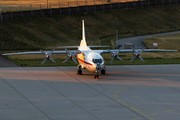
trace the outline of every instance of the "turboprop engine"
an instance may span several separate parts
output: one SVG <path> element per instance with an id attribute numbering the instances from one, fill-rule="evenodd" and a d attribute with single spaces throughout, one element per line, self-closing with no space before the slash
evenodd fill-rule
<path id="1" fill-rule="evenodd" d="M 42 65 L 47 61 L 45 60 L 50 60 L 55 63 L 57 63 L 50 57 L 54 51 L 54 49 L 50 52 L 44 52 L 42 49 L 41 52 L 45 57 L 44 61 L 40 64 Z"/>
<path id="2" fill-rule="evenodd" d="M 113 57 L 110 62 L 110 64 L 111 64 L 113 60 L 118 58 L 119 60 L 123 61 L 123 59 L 118 56 L 119 53 L 121 49 L 121 47 L 118 51 L 114 52 L 110 50 L 108 50 L 111 54 L 112 58 Z"/>
<path id="3" fill-rule="evenodd" d="M 68 58 L 63 61 L 63 63 L 64 63 L 69 60 L 72 60 L 76 63 L 74 64 L 78 64 L 74 58 L 74 55 L 78 53 L 78 51 L 74 52 L 75 53 L 69 52 L 65 47 L 65 49 L 67 53 Z"/>
<path id="4" fill-rule="evenodd" d="M 134 57 L 130 60 L 132 62 L 135 58 L 139 58 L 144 62 L 143 58 L 139 55 L 144 51 L 144 47 L 142 50 L 138 51 L 136 50 L 132 47 Z"/>

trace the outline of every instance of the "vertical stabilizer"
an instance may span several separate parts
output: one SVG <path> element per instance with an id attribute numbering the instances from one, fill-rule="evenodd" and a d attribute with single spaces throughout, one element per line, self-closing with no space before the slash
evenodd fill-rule
<path id="1" fill-rule="evenodd" d="M 82 39 L 85 40 L 86 39 L 85 35 L 85 31 L 84 20 L 82 20 Z"/>
<path id="2" fill-rule="evenodd" d="M 85 31 L 84 20 L 82 20 L 82 39 L 80 45 L 80 47 L 84 49 L 88 49 L 86 42 Z"/>

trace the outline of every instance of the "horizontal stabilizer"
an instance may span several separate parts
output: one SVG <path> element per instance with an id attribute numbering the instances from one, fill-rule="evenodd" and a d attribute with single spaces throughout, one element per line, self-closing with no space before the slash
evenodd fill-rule
<path id="1" fill-rule="evenodd" d="M 89 46 L 87 47 L 93 48 L 97 48 L 102 47 L 100 48 L 107 47 L 111 47 L 109 46 Z"/>
<path id="2" fill-rule="evenodd" d="M 81 46 L 61 46 L 59 47 L 55 47 L 58 48 L 79 48 Z M 111 46 L 87 46 L 90 48 L 99 48 L 102 47 L 100 48 L 109 47 Z"/>
<path id="3" fill-rule="evenodd" d="M 61 46 L 59 47 L 55 47 L 58 48 L 78 48 L 80 46 Z"/>

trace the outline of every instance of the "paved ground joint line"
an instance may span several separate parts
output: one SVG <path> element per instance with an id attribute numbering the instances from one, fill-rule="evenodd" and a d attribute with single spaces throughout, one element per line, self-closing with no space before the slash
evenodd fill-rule
<path id="1" fill-rule="evenodd" d="M 117 101 L 106 95 L 92 87 L 88 85 L 80 80 L 76 78 L 64 71 L 59 68 L 57 69 L 59 69 L 68 75 L 72 77 L 83 84 L 94 90 L 107 98 L 122 106 L 126 108 L 132 112 L 142 117 L 143 118 L 149 120 L 147 118 L 142 115 L 136 112 L 138 111 L 134 110 L 133 110 L 126 106 L 127 105 L 121 104 Z M 150 120 L 155 120 L 153 119 L 152 119 Z"/>
<path id="2" fill-rule="evenodd" d="M 120 100 L 116 97 L 116 94 L 121 90 L 128 87 L 138 84 L 139 83 L 134 83 L 136 84 L 129 85 L 122 88 L 118 90 L 115 94 L 115 98 L 119 101 L 125 104 L 127 104 L 127 106 L 131 107 L 131 106 L 124 102 Z M 149 77 L 150 80 L 138 82 L 140 83 L 150 81 L 157 81 Z M 143 75 L 136 71 L 132 70 L 128 68 L 125 68 L 135 72 L 136 73 L 142 76 L 146 76 L 145 77 L 147 76 Z M 160 83 L 164 85 L 164 86 L 168 87 L 168 86 L 163 84 L 164 83 Z M 159 113 L 154 113 L 157 115 Z M 175 109 L 173 108 L 173 110 L 177 110 Z M 151 116 L 155 115 L 153 114 L 154 115 L 149 115 Z M 174 89 L 171 87 L 170 87 L 170 88 Z M 161 68 L 160 66 L 159 68 Z M 179 111 L 178 109 L 177 111 Z M 143 112 L 142 114 L 144 114 Z M 146 114 L 145 116 L 147 116 Z M 152 120 L 154 120 L 153 118 Z M 178 92 L 179 92 L 179 91 L 178 90 Z M 172 109 L 171 108 L 171 110 L 172 110 Z M 148 115 L 148 117 L 149 117 L 149 116 Z M 150 118 L 151 118 L 151 117 L 150 116 Z"/>
<path id="3" fill-rule="evenodd" d="M 174 90 L 180 92 L 180 91 L 175 89 L 176 88 L 170 87 L 161 82 L 162 85 Z M 151 79 L 146 81 L 158 81 L 153 79 L 155 78 L 153 78 L 149 77 L 147 78 Z M 133 70 L 131 71 L 133 71 L 139 74 L 139 75 L 147 77 L 147 76 L 144 75 Z M 180 112 L 178 109 L 175 109 L 170 106 L 170 108 L 175 110 L 179 112 Z M 162 69 L 163 69 L 163 68 L 157 65 L 155 66 Z M 167 73 L 171 73 L 167 70 L 165 70 L 169 72 Z M 144 92 L 138 91 L 142 93 Z M 152 98 L 155 100 L 157 99 Z M 146 82 L 145 80 L 144 82 Z M 161 102 L 160 100 L 159 102 Z M 169 106 L 168 104 L 167 106 Z"/>
<path id="4" fill-rule="evenodd" d="M 160 84 L 163 84 L 165 86 L 170 88 L 180 93 L 180 90 L 175 89 L 177 88 L 171 87 L 170 87 L 166 85 L 162 83 Z M 166 70 L 169 74 L 171 72 L 172 74 L 172 71 L 170 71 L 166 69 Z M 156 67 L 163 69 L 162 67 L 158 66 Z"/>
<path id="5" fill-rule="evenodd" d="M 10 84 L 0 76 L 1 79 L 13 89 L 26 100 L 39 111 L 49 119 L 51 120 L 52 119 L 48 116 L 36 106 L 29 100 L 27 99 L 29 98 L 27 98 L 17 90 Z"/>
<path id="6" fill-rule="evenodd" d="M 0 119 L 3 120 L 4 120 L 2 116 L 0 114 Z"/>
<path id="7" fill-rule="evenodd" d="M 59 94 L 60 94 L 73 103 L 82 109 L 86 112 L 94 117 L 98 120 L 100 119 L 98 118 L 89 112 L 78 104 L 68 97 L 64 95 L 64 94 L 60 92 L 56 89 L 47 83 L 43 80 L 41 79 L 37 76 L 32 73 L 28 70 L 27 70 L 29 73 L 38 79 L 51 88 Z M 61 69 L 57 68 L 58 70 L 62 71 Z M 63 72 L 64 72 L 65 71 L 63 71 Z"/>
<path id="8" fill-rule="evenodd" d="M 118 90 L 115 94 L 116 101 L 117 99 L 118 101 L 132 109 L 141 114 L 149 119 L 153 120 L 155 120 L 142 112 L 138 110 L 126 103 L 122 101 L 117 98 L 117 93 L 122 90 L 128 87 L 135 85 L 136 84 L 131 84 L 133 85 L 129 85 L 122 88 Z M 137 84 L 138 84 L 138 83 L 137 82 Z"/>
<path id="9" fill-rule="evenodd" d="M 168 73 L 167 72 L 168 66 L 164 67 L 162 66 L 163 69 L 156 69 L 159 71 L 164 71 L 163 73 L 161 72 L 158 74 L 151 74 L 153 67 L 150 67 L 150 72 L 149 70 L 144 70 L 146 71 L 135 69 L 137 68 L 141 68 L 141 66 L 142 65 L 138 66 L 135 65 L 131 67 L 132 66 L 124 66 L 130 69 L 126 71 L 129 72 L 127 73 L 125 72 L 127 75 L 124 76 L 124 78 L 127 77 L 127 78 L 132 77 L 142 78 L 142 80 L 141 79 L 133 82 L 134 83 L 130 83 L 125 81 L 126 84 L 123 85 L 121 82 L 121 79 L 114 79 L 114 82 L 112 81 L 113 85 L 117 86 L 116 88 L 113 88 L 113 91 L 106 93 L 102 92 L 102 90 L 98 88 L 104 85 L 100 84 L 105 83 L 107 82 L 102 80 L 98 82 L 93 80 L 94 79 L 89 78 L 90 81 L 85 80 L 83 80 L 87 78 L 86 75 L 80 76 L 76 75 L 76 72 L 72 73 L 72 68 L 74 69 L 74 67 L 67 68 L 65 67 L 59 67 L 59 68 L 68 73 L 66 74 L 60 71 L 56 70 L 55 74 L 58 75 L 54 78 L 55 77 L 50 78 L 51 74 L 48 74 L 50 72 L 52 72 L 51 69 L 47 68 L 37 68 L 39 67 L 34 68 L 30 68 L 24 67 L 31 72 L 35 75 L 36 75 L 50 85 L 69 97 L 71 99 L 75 101 L 76 103 L 76 99 L 72 98 L 65 93 L 51 82 L 48 80 L 57 81 L 61 82 L 61 78 L 58 78 L 59 74 L 61 74 L 67 78 L 68 80 L 68 78 L 72 81 L 70 82 L 75 82 L 77 81 L 73 78 L 74 77 L 83 82 L 92 87 L 100 92 L 105 94 L 105 95 L 109 96 L 118 102 L 112 95 L 115 95 L 111 92 L 115 91 L 114 92 L 121 88 L 125 86 L 138 83 L 138 82 L 145 81 L 145 83 L 137 85 L 131 86 L 122 91 L 120 91 L 117 95 L 118 98 L 123 100 L 124 102 L 128 101 L 127 103 L 135 108 L 137 104 L 137 109 L 141 110 L 141 112 L 145 112 L 146 114 L 150 116 L 153 114 L 158 113 L 158 115 L 155 115 L 151 118 L 157 118 L 161 117 L 164 119 L 168 117 L 164 116 L 165 114 L 170 117 L 173 117 L 170 115 L 174 114 L 174 118 L 177 116 L 179 116 L 177 112 L 175 111 L 171 111 L 173 107 L 175 105 L 179 105 L 179 101 L 177 100 L 175 96 L 174 97 L 174 105 L 173 103 L 170 99 L 167 99 L 167 104 L 165 101 L 160 104 L 161 103 L 158 103 L 158 98 L 156 102 L 151 98 L 155 98 L 156 101 L 156 97 L 152 96 L 153 94 L 154 96 L 154 92 L 150 92 L 149 90 L 153 89 L 153 87 L 147 88 L 146 89 L 146 84 L 153 83 L 149 86 L 157 86 L 155 85 L 159 82 L 161 75 L 165 81 L 166 77 L 165 79 L 164 73 L 168 75 L 170 77 L 167 80 L 169 81 L 178 79 L 179 78 L 172 74 L 172 77 L 170 74 L 172 72 Z M 125 98 L 122 99 L 120 95 L 127 92 L 127 90 L 131 92 L 135 91 L 140 94 L 140 98 L 136 99 L 141 101 L 138 102 L 134 101 L 129 101 L 129 95 L 128 97 L 124 99 Z M 11 82 L 11 79 L 7 79 L 3 74 L 2 73 L 9 72 L 7 70 L 3 72 L 4 68 L 2 68 L 2 72 L 1 74 L 1 68 L 0 71 L 1 75 L 0 76 L 4 79 L 24 95 L 30 100 L 34 103 L 27 95 L 22 92 L 22 90 L 17 88 L 15 84 Z M 141 117 L 137 115 L 127 109 L 126 111 L 129 111 L 131 117 L 124 116 L 130 119 L 128 120 L 132 120 L 132 117 L 136 117 L 136 119 L 137 120 L 137 117 Z M 177 92 L 170 89 L 167 89 L 168 93 L 172 93 L 172 95 L 178 95 L 179 98 L 178 92 Z M 139 103 L 142 104 L 141 102 L 145 103 L 145 107 L 141 109 L 138 105 Z M 149 104 L 150 106 L 152 103 L 155 107 L 156 105 L 154 104 L 159 104 L 159 107 L 157 107 L 149 108 Z M 130 71 L 131 74 L 134 71 L 140 74 L 135 75 L 137 74 L 135 73 L 131 75 L 133 76 L 127 76 Z M 143 97 L 149 99 L 148 96 L 151 97 L 149 102 L 144 101 Z M 37 82 L 40 84 L 46 87 L 48 88 L 46 89 L 52 89 L 42 83 Z M 87 110 L 101 119 L 102 118 L 92 112 L 89 109 Z M 117 109 L 121 107 L 122 108 L 124 109 L 124 106 L 122 106 L 116 105 Z M 122 87 L 118 88 L 117 84 L 114 83 L 119 83 Z M 40 73 L 39 75 L 39 71 L 45 71 L 43 70 L 47 71 L 44 73 Z M 110 75 L 109 77 L 105 77 L 106 80 L 110 79 L 111 80 Z M 163 97 L 167 96 L 167 98 L 169 94 L 163 94 Z M 110 105 L 112 103 L 114 104 L 111 100 L 108 100 Z M 0 114 L 1 117 L 5 118 L 4 114 Z M 42 75 L 47 73 L 47 77 L 48 77 L 46 81 L 46 76 Z M 80 106 L 85 106 L 78 102 L 77 102 Z M 161 90 L 167 90 L 165 89 L 169 87 L 164 86 L 165 88 Z M 146 69 L 147 65 L 143 66 L 145 67 L 142 67 L 144 69 Z M 154 65 L 155 68 L 162 67 L 158 65 L 158 67 Z M 6 82 L 2 87 L 8 87 L 6 86 Z M 120 70 L 122 70 L 122 68 L 119 69 L 120 66 L 116 67 Z M 171 106 L 172 108 L 169 108 L 166 104 Z M 41 108 L 38 104 L 34 104 L 38 106 L 37 107 Z M 122 74 L 118 74 L 120 75 L 116 75 L 121 77 Z M 177 75 L 176 70 L 175 72 L 173 68 L 172 69 Z M 38 82 L 37 78 L 32 77 L 34 78 L 31 79 L 36 79 Z M 155 75 L 157 75 L 158 79 L 157 80 Z M 83 88 L 89 89 L 88 88 L 84 86 Z M 68 74 L 71 74 L 73 77 L 70 76 Z M 7 69 L 11 71 L 11 68 Z M 4 82 L 0 78 L 0 81 Z M 158 85 L 162 86 L 162 83 Z M 81 109 L 78 110 L 81 110 L 83 114 L 84 113 Z M 93 85 L 95 82 L 96 86 Z M 10 90 L 13 91 L 12 87 Z M 114 113 L 118 113 L 119 111 L 117 110 L 118 111 Z M 53 72 L 54 71 L 55 68 L 53 68 Z M 26 73 L 29 77 L 30 75 Z M 58 94 L 55 91 L 56 95 Z M 79 85 L 83 86 L 81 84 L 81 83 Z M 143 119 L 145 118 L 141 118 L 139 119 Z M 141 94 L 144 93 L 145 95 Z M 43 110 L 44 112 L 44 109 L 40 109 Z M 169 110 L 169 113 L 165 113 L 168 112 Z M 28 104 L 27 101 L 26 104 Z M 47 115 L 49 115 L 48 112 Z M 146 78 L 151 78 L 149 79 Z M 33 85 L 31 82 L 30 83 Z M 144 89 L 145 91 L 142 90 Z M 148 89 L 147 91 L 145 90 Z M 159 94 L 162 92 L 158 93 Z M 45 94 L 48 95 L 50 94 Z M 63 98 L 65 97 L 60 97 Z M 160 109 L 157 108 L 162 108 Z"/>
<path id="10" fill-rule="evenodd" d="M 67 100 L 68 99 L 81 108 L 88 113 L 93 116 L 97 119 L 100 120 L 100 119 L 85 109 L 79 105 L 69 98 L 67 96 Z M 57 67 L 57 69 L 65 73 L 66 75 L 67 73 L 62 70 L 61 69 Z M 68 75 L 70 76 L 69 73 Z M 71 75 L 71 77 L 72 77 L 72 76 Z M 74 78 L 74 77 L 73 76 L 73 78 Z M 58 92 L 59 92 L 59 91 L 58 90 Z"/>

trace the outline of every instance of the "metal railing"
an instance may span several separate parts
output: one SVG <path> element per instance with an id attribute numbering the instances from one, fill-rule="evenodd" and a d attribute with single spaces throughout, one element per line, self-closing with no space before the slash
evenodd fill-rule
<path id="1" fill-rule="evenodd" d="M 115 9 L 125 8 L 132 7 L 136 7 L 151 6 L 169 4 L 173 4 L 180 3 L 180 0 L 142 0 L 138 1 L 136 0 L 130 1 L 126 0 L 109 0 L 111 1 L 105 0 L 87 0 L 83 1 L 71 2 L 63 3 L 63 4 L 59 2 L 59 3 L 53 3 L 44 4 L 46 3 L 41 4 L 37 3 L 38 4 L 20 4 L 22 5 L 12 4 L 15 6 L 9 5 L 5 7 L 7 8 L 1 7 L 6 5 L 2 4 L 0 4 L 0 21 L 2 21 L 8 19 L 22 18 L 26 16 L 31 16 L 44 14 L 45 15 L 51 15 L 49 16 L 60 14 L 70 14 L 86 12 L 90 12 Z"/>
<path id="2" fill-rule="evenodd" d="M 76 0 L 72 1 L 68 2 L 69 1 L 65 2 L 55 2 L 49 1 L 48 3 L 48 0 L 43 2 L 42 1 L 36 2 L 38 1 L 32 2 L 33 1 L 29 2 L 26 2 L 24 3 L 21 1 L 18 2 L 18 0 L 15 2 L 13 2 L 13 4 L 9 2 L 4 2 L 0 1 L 0 9 L 2 12 L 19 11 L 37 10 L 45 9 L 58 8 L 77 7 L 82 6 L 97 5 L 110 4 L 117 3 L 121 3 L 137 1 L 139 0 L 88 0 L 74 1 Z"/>

